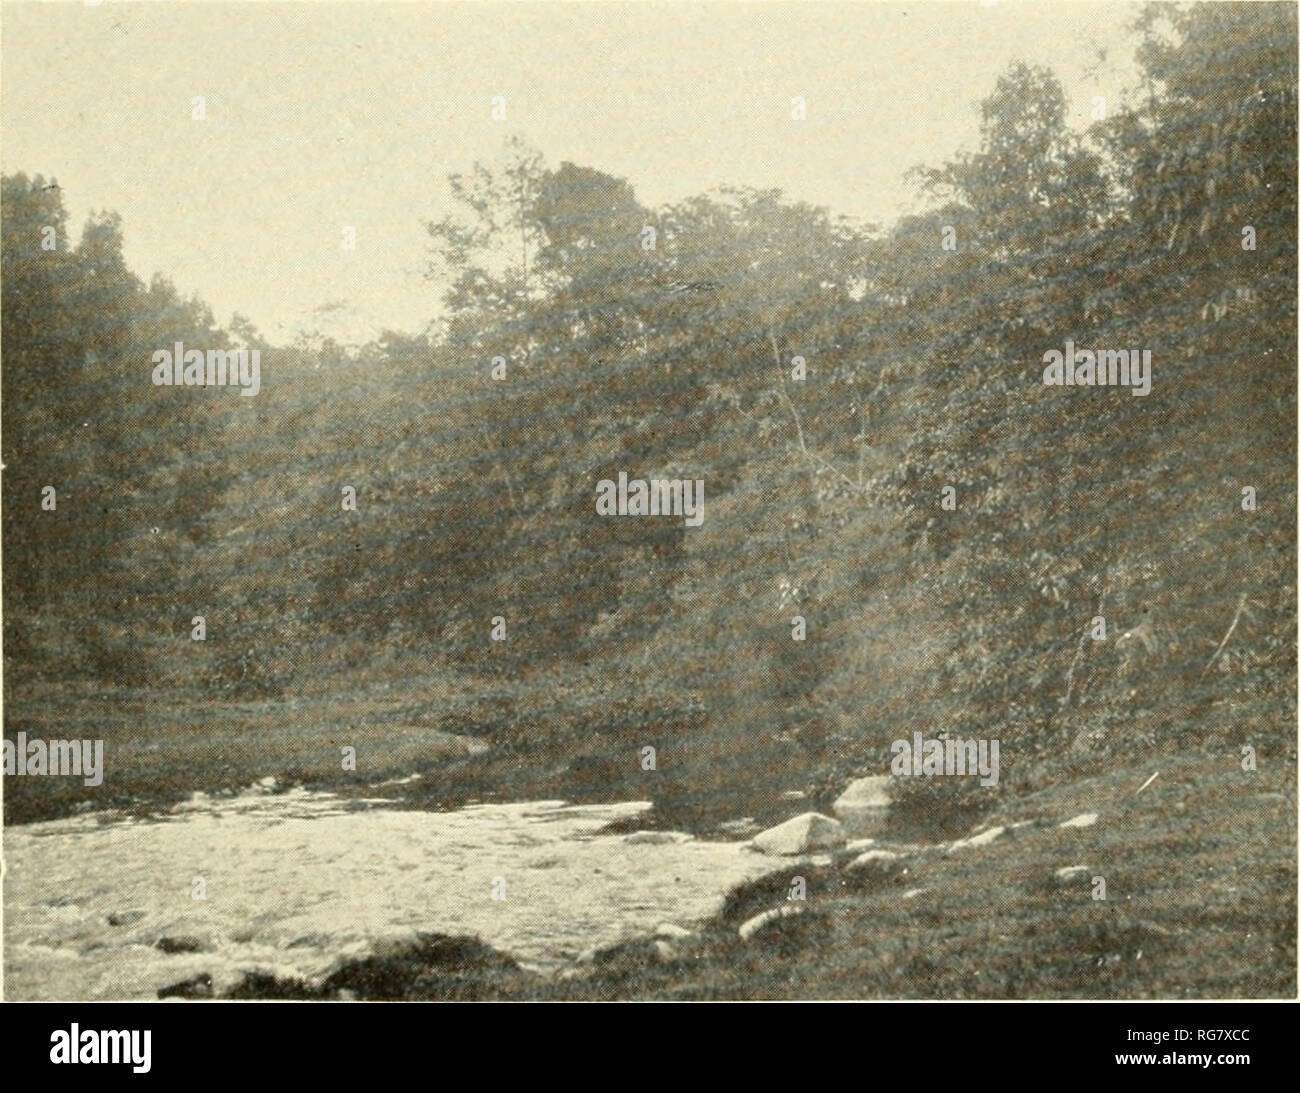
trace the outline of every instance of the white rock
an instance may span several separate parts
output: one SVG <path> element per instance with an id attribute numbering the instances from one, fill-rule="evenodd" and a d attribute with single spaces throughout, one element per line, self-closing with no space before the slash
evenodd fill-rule
<path id="1" fill-rule="evenodd" d="M 1062 828 L 1084 828 L 1092 826 L 1097 823 L 1099 817 L 1097 813 L 1085 813 L 1063 822 L 1057 825 Z"/>
<path id="2" fill-rule="evenodd" d="M 931 887 L 917 887 L 909 890 L 902 895 L 903 900 L 909 900 L 931 892 L 935 890 Z"/>
<path id="3" fill-rule="evenodd" d="M 752 840 L 752 845 L 763 853 L 782 855 L 802 855 L 813 851 L 831 849 L 843 842 L 843 826 L 836 820 L 814 812 L 807 812 L 761 833 Z"/>
<path id="4" fill-rule="evenodd" d="M 747 920 L 739 928 L 738 933 L 740 938 L 745 941 L 749 941 L 761 930 L 773 921 L 803 913 L 806 907 L 800 902 L 792 902 L 787 904 L 761 913 Z"/>
<path id="5" fill-rule="evenodd" d="M 1060 868 L 1055 871 L 1054 875 L 1057 881 L 1066 883 L 1090 876 L 1091 871 L 1090 867 L 1083 865 L 1075 865 Z"/>
<path id="6" fill-rule="evenodd" d="M 660 923 L 655 932 L 655 936 L 664 939 L 681 941 L 695 939 L 697 936 L 693 931 L 672 923 Z"/>
<path id="7" fill-rule="evenodd" d="M 834 804 L 837 811 L 840 807 L 849 808 L 871 807 L 888 808 L 891 802 L 889 791 L 892 778 L 886 775 L 859 778 L 850 783 Z"/>
<path id="8" fill-rule="evenodd" d="M 891 851 L 882 849 L 868 850 L 856 858 L 845 867 L 854 871 L 869 869 L 880 869 L 888 866 L 889 864 L 900 860 L 901 855 Z"/>
<path id="9" fill-rule="evenodd" d="M 863 835 L 876 833 L 884 826 L 891 802 L 889 791 L 892 780 L 891 776 L 871 776 L 858 779 L 851 783 L 834 803 L 832 809 L 836 817 L 843 821 L 853 834 Z"/>
<path id="10" fill-rule="evenodd" d="M 844 848 L 845 852 L 859 854 L 864 852 L 872 848 L 876 845 L 877 840 L 873 838 L 862 838 L 848 842 Z"/>
<path id="11" fill-rule="evenodd" d="M 1007 829 L 1002 826 L 995 826 L 980 833 L 952 843 L 948 849 L 949 853 L 960 850 L 987 845 L 1002 836 Z"/>

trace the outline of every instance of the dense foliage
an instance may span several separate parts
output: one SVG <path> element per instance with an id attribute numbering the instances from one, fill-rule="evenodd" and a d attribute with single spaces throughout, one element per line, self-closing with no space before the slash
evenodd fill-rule
<path id="1" fill-rule="evenodd" d="M 160 279 L 146 289 L 124 267 L 117 219 L 96 216 L 72 247 L 58 187 L 20 175 L 4 179 L 3 302 L 5 672 L 9 689 L 72 679 L 267 697 L 429 673 L 431 705 L 453 684 L 482 697 L 482 726 L 509 738 L 581 737 L 583 749 L 628 755 L 632 743 L 673 741 L 664 794 L 773 790 L 796 770 L 830 784 L 854 770 L 881 770 L 890 740 L 918 729 L 995 735 L 1033 761 L 1161 736 L 1290 745 L 1295 713 L 1296 24 L 1286 4 L 1154 8 L 1142 18 L 1144 83 L 1128 105 L 1076 134 L 1052 73 L 1013 65 L 985 101 L 979 153 L 915 173 L 934 198 L 931 211 L 879 231 L 761 190 L 735 188 L 656 210 L 641 206 L 628 182 L 512 145 L 504 161 L 453 180 L 463 215 L 429 224 L 434 275 L 450 286 L 429 336 L 388 335 L 365 347 L 266 346 L 246 324 L 230 334 Z M 152 388 L 148 355 L 173 343 L 262 345 L 263 394 Z M 595 483 L 618 475 L 703 479 L 705 523 L 597 517 Z M 1043 354 L 1065 345 L 1151 349 L 1152 392 L 1043 386 Z M 203 647 L 188 640 L 194 614 L 210 627 Z M 45 484 L 58 487 L 57 511 L 39 506 Z M 340 507 L 342 486 L 357 490 L 357 512 Z M 807 619 L 807 640 L 790 639 L 794 615 Z M 493 617 L 506 619 L 507 641 L 490 640 Z"/>

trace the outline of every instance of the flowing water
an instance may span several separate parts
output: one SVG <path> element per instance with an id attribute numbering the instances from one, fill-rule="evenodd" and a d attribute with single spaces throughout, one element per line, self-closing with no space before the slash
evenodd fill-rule
<path id="1" fill-rule="evenodd" d="M 411 938 L 418 931 L 476 935 L 530 967 L 545 971 L 562 967 L 586 949 L 651 931 L 663 921 L 685 924 L 716 911 L 727 888 L 773 869 L 773 862 L 735 843 L 600 833 L 611 821 L 626 821 L 650 808 L 647 802 L 575 806 L 558 801 L 475 805 L 448 812 L 422 812 L 300 789 L 217 799 L 200 794 L 167 814 L 147 818 L 95 813 L 4 830 L 5 996 L 9 999 L 154 999 L 159 989 L 206 971 L 220 988 L 252 969 L 318 980 L 342 958 L 367 955 L 380 940 Z M 168 953 L 155 947 L 162 938 L 180 939 L 201 951 Z M 205 899 L 193 898 L 201 876 Z"/>

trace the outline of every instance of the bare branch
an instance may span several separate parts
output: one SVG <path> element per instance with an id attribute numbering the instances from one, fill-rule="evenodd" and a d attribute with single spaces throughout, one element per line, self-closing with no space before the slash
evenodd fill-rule
<path id="1" fill-rule="evenodd" d="M 788 407 L 795 425 L 799 447 L 805 457 L 830 471 L 845 483 L 860 492 L 861 486 L 828 461 L 808 448 L 797 408 L 785 389 L 786 381 L 775 333 L 770 331 L 769 338 L 773 348 L 775 361 L 780 379 L 778 393 Z"/>
<path id="2" fill-rule="evenodd" d="M 1231 623 L 1222 640 L 1202 672 L 1202 679 L 1207 674 L 1231 637 L 1237 626 L 1247 602 L 1247 593 L 1243 592 L 1238 601 L 1237 608 Z"/>

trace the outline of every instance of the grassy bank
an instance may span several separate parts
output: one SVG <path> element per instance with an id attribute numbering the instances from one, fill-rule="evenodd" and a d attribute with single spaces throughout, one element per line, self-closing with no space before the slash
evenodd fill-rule
<path id="1" fill-rule="evenodd" d="M 841 859 L 826 867 L 794 860 L 730 895 L 721 914 L 701 926 L 696 939 L 666 959 L 651 939 L 629 939 L 558 979 L 530 975 L 473 943 L 417 942 L 403 950 L 344 966 L 321 987 L 252 977 L 235 992 L 241 997 L 582 999 L 871 998 L 1293 998 L 1296 990 L 1296 788 L 1286 762 L 1266 758 L 1255 773 L 1242 772 L 1237 754 L 1177 758 L 1161 757 L 1027 796 L 988 821 L 1018 827 L 986 845 L 947 851 L 947 845 L 897 846 L 900 858 L 883 869 L 854 872 Z M 806 911 L 745 942 L 738 937 L 738 925 L 758 912 L 784 904 L 794 874 L 807 880 Z M 1093 826 L 1062 829 L 1061 822 L 1088 812 L 1098 814 Z M 1088 867 L 1080 878 L 1058 881 L 1055 871 L 1075 864 Z M 1105 899 L 1094 899 L 1095 877 L 1105 878 Z"/>

